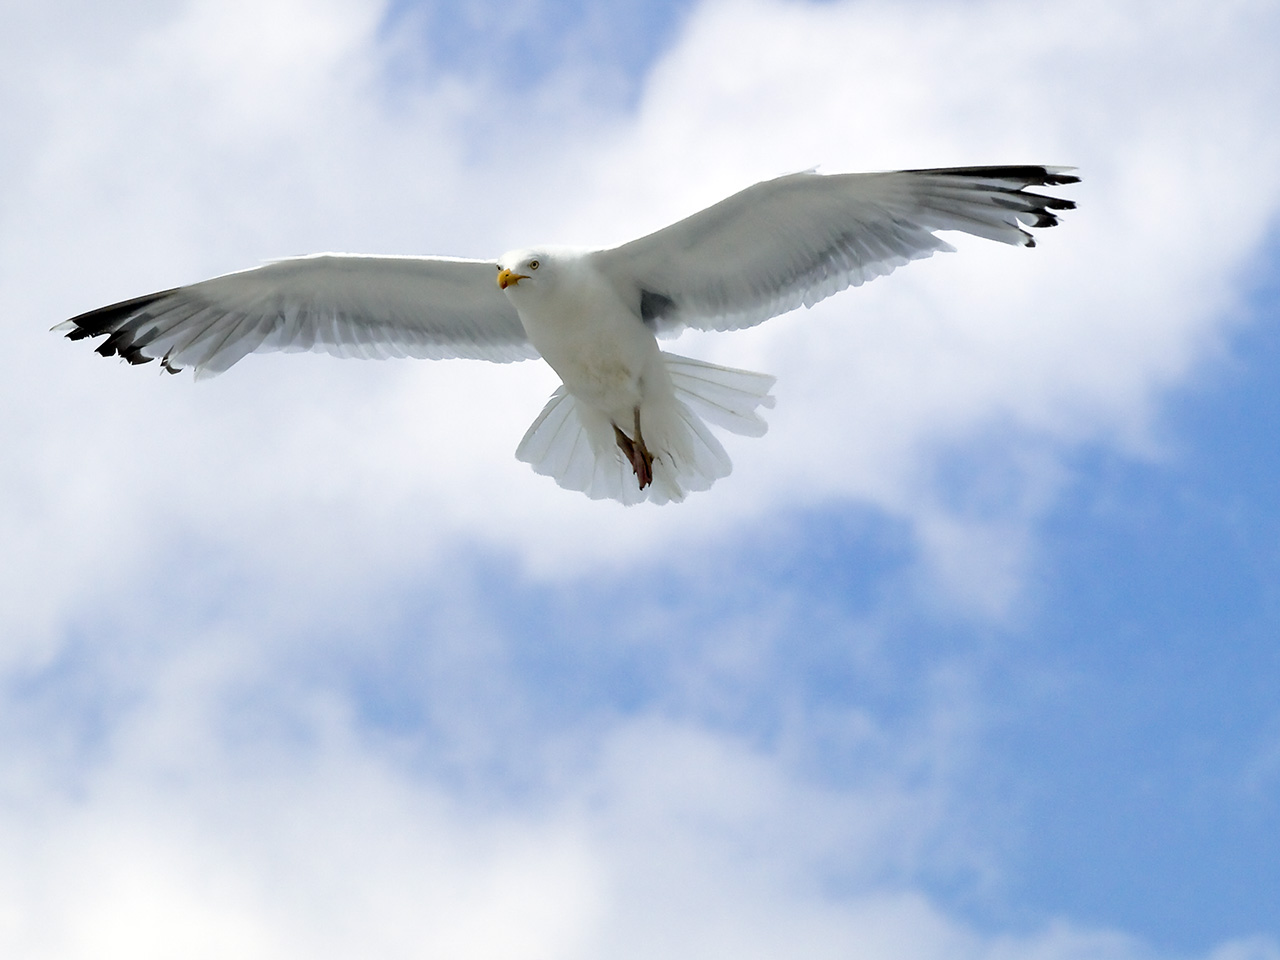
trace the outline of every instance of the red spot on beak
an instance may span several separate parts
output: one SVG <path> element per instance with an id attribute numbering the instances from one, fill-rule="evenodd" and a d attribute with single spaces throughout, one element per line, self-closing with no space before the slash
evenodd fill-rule
<path id="1" fill-rule="evenodd" d="M 528 275 L 519 274 L 514 272 L 509 269 L 504 269 L 499 272 L 497 279 L 498 286 L 504 290 L 509 286 L 514 286 L 522 279 L 527 279 Z"/>

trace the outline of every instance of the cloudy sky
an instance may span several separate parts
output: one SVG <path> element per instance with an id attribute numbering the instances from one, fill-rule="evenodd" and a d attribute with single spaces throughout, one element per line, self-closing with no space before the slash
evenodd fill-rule
<path id="1" fill-rule="evenodd" d="M 0 955 L 21 958 L 867 958 L 889 960 L 1278 960 L 1280 949 L 1280 601 L 1280 8 L 1271 0 L 1085 0 L 1047 5 L 1001 0 L 739 0 L 423 2 L 416 0 L 0 0 L 0 718 Z M 759 179 L 816 166 L 828 172 L 1007 161 L 1077 165 L 1079 207 L 1031 251 L 953 237 L 959 249 L 748 332 L 681 339 L 677 351 L 778 375 L 767 437 L 727 439 L 734 475 L 678 506 L 625 508 L 567 493 L 512 458 L 517 441 L 557 382 L 546 367 L 257 355 L 210 382 L 125 366 L 48 332 L 53 323 L 98 305 L 280 257 L 324 250 L 490 256 L 537 241 L 606 246 L 658 227 Z"/>

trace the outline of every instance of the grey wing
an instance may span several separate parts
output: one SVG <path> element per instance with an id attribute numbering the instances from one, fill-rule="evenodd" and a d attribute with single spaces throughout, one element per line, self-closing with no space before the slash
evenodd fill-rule
<path id="1" fill-rule="evenodd" d="M 474 358 L 503 362 L 536 357 L 516 313 L 496 283 L 496 261 L 322 254 L 280 261 L 100 308 L 58 325 L 73 340 L 106 335 L 96 351 L 105 356 L 119 355 L 133 364 L 159 359 L 168 370 L 192 365 L 200 375 L 222 372 L 250 352 L 316 350 L 346 357 Z"/>
<path id="2" fill-rule="evenodd" d="M 1023 226 L 1048 227 L 1059 222 L 1055 211 L 1075 208 L 1072 201 L 1027 191 L 1031 186 L 1056 186 L 1079 181 L 1063 167 L 1008 166 L 931 169 L 844 175 L 795 174 L 759 183 L 668 227 L 621 246 L 591 254 L 597 266 L 658 334 L 672 334 L 687 326 L 713 331 L 746 327 L 888 273 L 910 261 L 955 249 L 933 231 L 956 230 L 1010 244 L 1034 246 L 1034 240 Z"/>

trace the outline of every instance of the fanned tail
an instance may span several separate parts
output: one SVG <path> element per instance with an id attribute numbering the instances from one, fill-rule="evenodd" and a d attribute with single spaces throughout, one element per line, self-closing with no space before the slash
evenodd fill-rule
<path id="1" fill-rule="evenodd" d="M 566 489 L 583 492 L 592 499 L 613 499 L 628 505 L 647 500 L 658 504 L 681 501 L 688 493 L 707 489 L 732 470 L 730 458 L 702 418 L 735 434 L 761 437 L 768 428 L 757 409 L 775 404 L 770 391 L 776 379 L 769 375 L 720 366 L 664 352 L 662 356 L 674 391 L 670 397 L 647 397 L 641 409 L 642 431 L 653 457 L 653 483 L 641 490 L 631 466 L 616 444 L 612 425 L 605 416 L 578 401 L 563 385 L 556 390 L 526 433 L 516 451 L 516 457 Z"/>
<path id="2" fill-rule="evenodd" d="M 738 435 L 758 437 L 767 433 L 767 423 L 757 411 L 759 407 L 772 408 L 775 402 L 770 392 L 777 379 L 771 375 L 721 366 L 665 352 L 663 356 L 677 397 L 710 422 Z"/>

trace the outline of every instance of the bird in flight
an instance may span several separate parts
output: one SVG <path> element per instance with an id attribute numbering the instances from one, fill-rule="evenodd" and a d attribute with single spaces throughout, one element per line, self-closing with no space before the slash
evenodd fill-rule
<path id="1" fill-rule="evenodd" d="M 724 331 L 748 327 L 886 274 L 913 260 L 954 249 L 934 231 L 955 230 L 1008 244 L 1035 246 L 1027 227 L 1051 227 L 1074 202 L 1030 190 L 1079 182 L 1067 167 L 993 166 L 832 175 L 804 172 L 761 182 L 656 232 L 610 249 L 589 250 L 544 246 L 512 251 L 495 260 L 322 254 L 283 260 L 94 309 L 56 326 L 74 340 L 106 336 L 95 350 L 137 364 L 157 360 L 170 373 L 191 365 L 197 377 L 223 372 L 250 352 L 315 350 L 346 357 L 470 358 L 501 362 L 543 357 L 562 381 L 517 447 L 516 456 L 567 489 L 627 503 L 679 501 L 730 473 L 730 459 L 706 422 L 740 435 L 761 436 L 767 428 L 758 408 L 773 406 L 773 376 L 698 361 L 660 350 L 656 340 L 689 328 Z"/>

